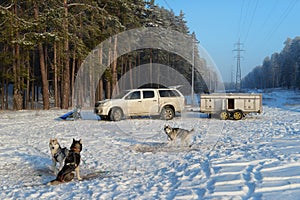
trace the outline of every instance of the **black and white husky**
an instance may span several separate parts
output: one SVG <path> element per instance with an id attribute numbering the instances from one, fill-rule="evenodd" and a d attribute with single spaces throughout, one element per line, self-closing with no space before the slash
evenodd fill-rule
<path id="1" fill-rule="evenodd" d="M 172 143 L 176 142 L 177 139 L 180 139 L 181 141 L 181 146 L 192 146 L 189 143 L 191 142 L 191 138 L 192 134 L 194 131 L 194 129 L 188 130 L 180 128 L 173 128 L 168 125 L 165 125 L 164 128 L 165 133 L 167 134 L 168 138 L 171 142 Z"/>
<path id="2" fill-rule="evenodd" d="M 81 158 L 80 153 L 82 150 L 82 140 L 76 140 L 74 138 L 71 146 L 67 157 L 66 157 L 64 165 L 57 175 L 56 179 L 50 182 L 49 185 L 56 185 L 62 183 L 71 181 L 74 177 L 74 172 L 75 170 L 76 174 L 78 180 L 82 180 L 79 173 L 79 166 Z"/>
<path id="3" fill-rule="evenodd" d="M 66 148 L 61 148 L 61 147 L 57 139 L 56 138 L 54 139 L 50 139 L 49 143 L 49 147 L 51 152 L 52 158 L 52 169 L 55 174 L 57 174 L 63 167 L 65 158 L 66 158 L 69 152 L 70 151 Z M 59 170 L 57 170 L 57 166 L 56 168 L 57 163 L 59 163 Z"/>

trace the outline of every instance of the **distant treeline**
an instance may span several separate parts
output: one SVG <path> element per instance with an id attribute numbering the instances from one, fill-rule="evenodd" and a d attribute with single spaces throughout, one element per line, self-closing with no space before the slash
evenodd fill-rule
<path id="1" fill-rule="evenodd" d="M 263 62 L 262 66 L 258 66 L 251 71 L 242 81 L 242 87 L 245 88 L 260 88 L 260 89 L 281 87 L 286 88 L 293 88 L 300 89 L 300 37 L 296 37 L 293 39 L 288 38 L 285 42 L 285 45 L 283 49 L 280 53 L 275 53 L 270 56 L 272 57 L 266 57 Z"/>
<path id="2" fill-rule="evenodd" d="M 91 0 L 42 0 L 20 1 L 2 0 L 0 6 L 0 109 L 35 109 L 39 108 L 48 109 L 52 107 L 64 108 L 73 107 L 71 99 L 76 74 L 82 63 L 90 51 L 103 41 L 120 32 L 141 27 L 161 27 L 180 32 L 191 36 L 182 12 L 177 16 L 173 12 L 156 5 L 154 1 L 134 0 L 103 0 L 99 1 Z M 144 63 L 158 63 L 165 64 L 175 69 L 185 76 L 190 83 L 192 66 L 178 55 L 158 49 L 142 49 L 119 57 L 105 72 L 99 83 L 95 99 L 100 100 L 104 98 L 109 98 L 118 79 L 129 70 Z M 195 91 L 205 90 L 206 87 L 200 75 L 195 74 Z M 118 40 L 112 41 L 112 59 Z"/>

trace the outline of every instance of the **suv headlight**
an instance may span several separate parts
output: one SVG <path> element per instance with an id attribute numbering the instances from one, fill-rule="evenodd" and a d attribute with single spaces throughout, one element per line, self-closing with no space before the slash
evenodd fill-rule
<path id="1" fill-rule="evenodd" d="M 104 102 L 100 105 L 105 106 L 106 106 L 110 104 L 110 101 L 105 101 L 107 102 Z"/>
<path id="2" fill-rule="evenodd" d="M 100 101 L 95 103 L 95 107 L 104 106 L 108 106 L 110 103 L 110 101 Z"/>

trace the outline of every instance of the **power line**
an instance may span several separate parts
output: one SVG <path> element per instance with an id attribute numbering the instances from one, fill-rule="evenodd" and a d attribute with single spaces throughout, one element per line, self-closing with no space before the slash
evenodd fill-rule
<path id="1" fill-rule="evenodd" d="M 276 8 L 279 0 L 276 0 L 273 4 L 273 5 L 270 9 L 267 15 L 265 16 L 267 16 L 262 24 L 261 28 L 259 29 L 261 30 L 266 27 L 266 25 L 269 20 L 271 16 L 274 12 L 274 11 Z"/>
<path id="2" fill-rule="evenodd" d="M 241 32 L 244 32 L 244 30 L 246 26 L 248 17 L 251 9 L 250 8 L 251 1 L 247 1 L 249 2 L 247 3 L 245 8 L 246 8 L 245 14 L 244 15 L 242 24 L 241 28 Z M 240 32 L 240 37 L 239 37 L 240 39 L 242 34 Z"/>
<path id="3" fill-rule="evenodd" d="M 248 36 L 252 27 L 252 26 L 254 19 L 258 6 L 259 0 L 253 1 L 247 1 L 247 4 L 245 4 L 245 0 L 244 0 L 241 8 L 240 15 L 238 33 L 238 38 L 240 38 L 245 43 L 248 38 Z"/>
<path id="4" fill-rule="evenodd" d="M 244 40 L 244 42 L 245 44 L 248 37 L 248 35 L 250 31 L 253 21 L 256 11 L 258 4 L 258 0 L 256 0 L 256 4 L 255 5 L 254 10 L 251 17 L 249 26 Z"/>
<path id="5" fill-rule="evenodd" d="M 238 38 L 240 38 L 241 27 L 241 23 L 243 14 L 243 9 L 245 1 L 246 0 L 243 0 L 243 2 L 241 8 L 239 21 L 238 34 Z"/>
<path id="6" fill-rule="evenodd" d="M 172 10 L 172 8 L 171 7 L 167 1 L 168 0 L 163 0 L 170 10 Z"/>
<path id="7" fill-rule="evenodd" d="M 271 30 L 267 35 L 265 41 L 268 41 L 277 30 L 286 18 L 290 13 L 291 11 L 298 2 L 298 0 L 294 0 L 293 2 L 292 0 L 281 16 L 278 21 L 278 24 L 275 24 L 274 28 L 272 29 Z"/>

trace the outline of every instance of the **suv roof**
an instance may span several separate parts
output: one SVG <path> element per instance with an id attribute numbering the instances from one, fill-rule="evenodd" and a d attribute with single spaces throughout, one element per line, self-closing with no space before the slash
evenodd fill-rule
<path id="1" fill-rule="evenodd" d="M 150 84 L 146 84 L 138 88 L 135 89 L 180 89 L 178 88 L 182 87 L 182 85 L 170 86 L 167 87 L 162 85 L 157 84 L 153 86 L 151 86 Z M 134 90 L 132 89 L 127 89 L 130 90 Z"/>
<path id="2" fill-rule="evenodd" d="M 146 89 L 144 88 L 149 89 L 155 89 L 164 88 L 168 88 L 165 86 L 160 84 L 152 83 L 148 83 L 150 84 L 145 84 L 139 87 L 138 89 Z"/>

